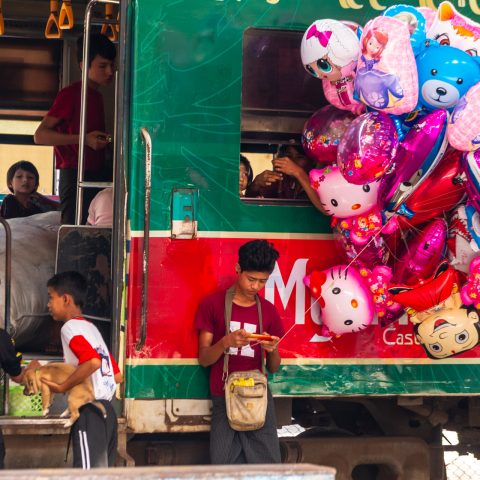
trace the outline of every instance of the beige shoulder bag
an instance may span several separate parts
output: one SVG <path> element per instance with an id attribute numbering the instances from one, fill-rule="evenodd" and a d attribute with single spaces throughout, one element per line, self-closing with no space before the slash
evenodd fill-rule
<path id="1" fill-rule="evenodd" d="M 224 355 L 223 377 L 225 379 L 225 389 L 226 411 L 230 426 L 233 430 L 240 431 L 256 430 L 264 426 L 267 407 L 267 380 L 262 350 L 262 371 L 258 370 L 240 371 L 228 374 L 228 360 L 229 354 L 227 350 Z M 230 334 L 230 325 L 234 292 L 234 286 L 226 291 L 225 304 L 225 316 L 226 334 Z M 256 296 L 256 301 L 258 312 L 260 334 L 263 330 L 261 305 L 258 296 Z"/>

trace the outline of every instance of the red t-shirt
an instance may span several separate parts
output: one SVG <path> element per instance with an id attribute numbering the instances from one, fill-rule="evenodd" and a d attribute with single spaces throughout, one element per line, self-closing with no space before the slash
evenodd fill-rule
<path id="1" fill-rule="evenodd" d="M 81 82 L 75 82 L 59 92 L 54 102 L 47 115 L 63 120 L 56 127 L 57 132 L 71 134 L 78 134 L 80 129 Z M 105 123 L 103 102 L 103 98 L 100 92 L 92 88 L 88 88 L 87 95 L 87 112 L 86 133 L 97 130 L 105 133 Z M 63 145 L 54 147 L 56 159 L 56 168 L 60 169 L 73 168 L 77 168 L 78 164 L 78 157 L 79 145 Z M 85 171 L 98 171 L 103 167 L 105 160 L 104 150 L 96 151 L 85 145 Z"/>
<path id="2" fill-rule="evenodd" d="M 214 334 L 212 345 L 219 341 L 225 334 L 225 322 L 224 318 L 225 300 L 225 290 L 213 294 L 204 299 L 198 309 L 195 320 L 195 326 L 199 331 L 204 330 Z M 252 347 L 255 342 L 241 348 L 231 348 L 228 366 L 229 373 L 245 370 L 261 369 L 261 349 L 258 343 Z M 251 333 L 260 333 L 258 321 L 258 311 L 256 303 L 249 307 L 243 307 L 233 303 L 230 330 L 233 331 L 243 328 Z M 284 333 L 284 327 L 276 309 L 270 302 L 260 296 L 263 331 L 275 336 L 282 337 Z M 211 366 L 210 377 L 210 391 L 212 396 L 222 396 L 224 392 L 224 385 L 222 380 L 224 357 L 223 354 L 216 363 Z"/>

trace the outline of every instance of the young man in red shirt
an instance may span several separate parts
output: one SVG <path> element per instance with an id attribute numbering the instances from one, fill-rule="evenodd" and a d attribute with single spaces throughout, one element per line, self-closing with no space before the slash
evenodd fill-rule
<path id="1" fill-rule="evenodd" d="M 212 398 L 212 414 L 210 438 L 210 454 L 212 464 L 266 463 L 277 463 L 281 462 L 279 443 L 277 433 L 273 399 L 269 390 L 266 418 L 264 426 L 257 430 L 245 431 L 235 431 L 229 426 L 226 411 L 223 375 L 224 355 L 229 354 L 228 373 L 262 368 L 262 362 L 266 361 L 267 370 L 271 373 L 277 372 L 281 362 L 278 346 L 279 339 L 284 335 L 283 324 L 274 305 L 259 296 L 262 317 L 263 333 L 259 328 L 259 314 L 256 302 L 258 292 L 263 289 L 274 267 L 279 255 L 272 245 L 264 240 L 254 240 L 240 246 L 238 263 L 234 266 L 238 276 L 235 282 L 230 325 L 230 333 L 226 334 L 225 315 L 225 290 L 213 294 L 204 299 L 200 305 L 195 320 L 195 325 L 199 332 L 199 364 L 205 367 L 211 366 L 210 375 L 210 391 Z M 252 341 L 248 334 L 271 334 L 272 340 Z"/>
<path id="2" fill-rule="evenodd" d="M 36 144 L 55 146 L 56 168 L 60 170 L 59 189 L 63 224 L 75 224 L 76 191 L 78 162 L 81 97 L 81 81 L 77 81 L 59 92 L 51 108 L 40 124 L 35 133 L 34 138 Z M 92 34 L 90 38 L 90 48 L 88 62 L 85 66 L 83 59 L 83 36 L 77 40 L 77 58 L 80 68 L 88 68 L 87 110 L 85 147 L 85 179 L 92 181 L 102 181 L 109 180 L 112 172 L 106 172 L 105 148 L 109 143 L 109 136 L 105 131 L 105 119 L 102 93 L 98 92 L 99 87 L 109 85 L 114 77 L 116 50 L 114 45 L 106 36 L 99 34 Z M 87 188 L 84 192 L 83 224 L 86 219 L 88 206 L 96 191 Z"/>
<path id="3" fill-rule="evenodd" d="M 69 271 L 55 274 L 47 283 L 49 300 L 48 307 L 54 320 L 65 322 L 60 331 L 65 362 L 76 366 L 75 371 L 61 384 L 45 380 L 41 380 L 48 385 L 53 392 L 64 393 L 91 376 L 96 401 L 80 407 L 80 418 L 73 424 L 71 435 L 73 451 L 73 466 L 85 469 L 115 465 L 117 446 L 117 417 L 111 403 L 116 387 L 123 379 L 118 367 L 96 326 L 82 317 L 82 309 L 86 298 L 87 284 L 85 279 L 79 272 Z"/>

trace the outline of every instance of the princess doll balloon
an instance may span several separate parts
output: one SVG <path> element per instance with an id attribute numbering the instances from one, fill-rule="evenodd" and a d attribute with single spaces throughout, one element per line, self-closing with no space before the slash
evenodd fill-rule
<path id="1" fill-rule="evenodd" d="M 348 110 L 356 114 L 361 114 L 365 106 L 353 98 L 353 84 L 355 76 L 355 70 L 359 53 L 359 40 L 355 32 L 348 26 L 339 21 L 328 19 L 316 20 L 306 31 L 303 37 L 301 45 L 301 56 L 304 67 L 313 76 L 322 80 L 325 96 L 330 103 L 339 109 Z"/>
<path id="2" fill-rule="evenodd" d="M 361 50 L 355 82 L 354 97 L 360 100 L 368 106 L 386 113 L 398 115 L 409 112 L 416 106 L 418 95 L 418 86 L 415 59 L 410 41 L 410 34 L 407 24 L 393 17 L 377 17 L 366 24 L 360 40 Z"/>

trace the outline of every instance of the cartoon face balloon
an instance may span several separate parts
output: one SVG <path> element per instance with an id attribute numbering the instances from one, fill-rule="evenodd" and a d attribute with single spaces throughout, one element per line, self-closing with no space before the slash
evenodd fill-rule
<path id="1" fill-rule="evenodd" d="M 334 216 L 338 218 L 346 218 L 363 214 L 367 212 L 376 206 L 379 186 L 378 182 L 362 185 L 355 185 L 347 182 L 336 165 L 332 165 L 323 169 L 312 169 L 309 174 L 311 185 L 316 191 L 328 215 Z"/>
<path id="2" fill-rule="evenodd" d="M 439 109 L 453 110 L 463 95 L 474 85 L 480 81 L 480 58 L 471 56 L 461 50 L 446 45 L 444 46 L 431 42 L 416 58 L 418 74 L 419 106 L 428 110 Z"/>
<path id="3" fill-rule="evenodd" d="M 434 310 L 419 323 L 414 328 L 417 339 L 422 345 L 429 356 L 435 359 L 444 359 L 470 350 L 478 344 L 480 339 L 479 330 L 479 314 L 474 310 L 470 310 L 463 308 L 458 293 L 454 293 L 446 302 L 445 307 L 438 310 Z"/>
<path id="4" fill-rule="evenodd" d="M 311 289 L 312 293 L 319 301 L 321 308 L 321 315 L 323 326 L 322 336 L 333 335 L 339 336 L 346 333 L 360 332 L 372 323 L 374 312 L 372 296 L 368 288 L 364 283 L 360 274 L 355 268 L 339 265 L 324 271 L 315 276 L 320 284 L 315 284 L 313 275 L 307 276 L 304 280 L 306 285 Z"/>
<path id="5" fill-rule="evenodd" d="M 348 110 L 357 114 L 362 112 L 364 108 L 362 104 L 353 99 L 353 83 L 355 76 L 355 69 L 359 51 L 359 40 L 353 29 L 339 21 L 328 19 L 316 20 L 306 31 L 303 37 L 301 45 L 301 56 L 303 65 L 310 74 L 317 78 L 322 79 L 324 92 L 328 101 L 337 108 Z"/>

